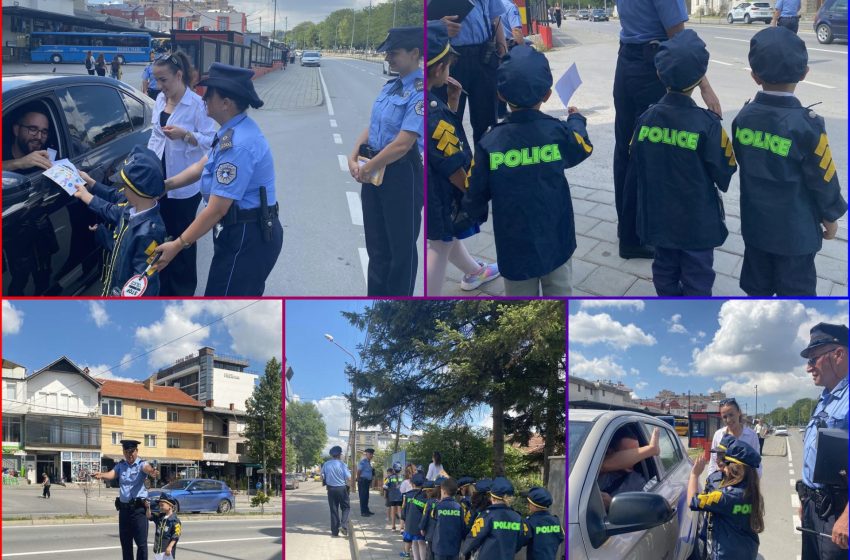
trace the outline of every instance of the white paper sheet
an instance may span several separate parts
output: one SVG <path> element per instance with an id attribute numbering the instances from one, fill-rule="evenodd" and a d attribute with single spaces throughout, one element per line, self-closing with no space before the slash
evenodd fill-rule
<path id="1" fill-rule="evenodd" d="M 76 191 L 76 185 L 84 186 L 85 182 L 79 175 L 75 166 L 67 159 L 63 159 L 54 162 L 53 166 L 49 169 L 43 172 L 43 175 L 47 177 L 53 181 L 69 194 L 73 196 Z"/>
<path id="2" fill-rule="evenodd" d="M 575 62 L 570 67 L 558 80 L 555 86 L 555 90 L 565 107 L 569 107 L 569 101 L 574 94 L 581 85 L 582 81 L 580 77 Z"/>

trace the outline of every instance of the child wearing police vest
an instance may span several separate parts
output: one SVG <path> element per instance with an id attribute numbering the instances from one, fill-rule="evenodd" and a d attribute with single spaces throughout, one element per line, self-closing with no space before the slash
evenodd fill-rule
<path id="1" fill-rule="evenodd" d="M 179 519 L 174 513 L 175 500 L 169 493 L 164 492 L 158 497 L 159 513 L 152 513 L 149 501 L 145 501 L 146 513 L 147 518 L 155 523 L 154 555 L 162 555 L 163 560 L 172 560 L 176 558 L 176 548 L 178 540 L 182 533 L 182 525 Z"/>
<path id="2" fill-rule="evenodd" d="M 493 126 L 480 140 L 476 148 L 469 189 L 459 218 L 481 223 L 487 220 L 488 202 L 492 201 L 493 227 L 498 262 L 507 296 L 571 296 L 571 257 L 576 247 L 575 222 L 569 186 L 564 171 L 590 156 L 592 148 L 585 126 L 586 119 L 571 106 L 567 120 L 563 121 L 542 113 L 539 108 L 551 95 L 552 77 L 547 57 L 529 47 L 520 44 L 503 57 L 497 72 L 498 96 L 509 103 L 511 112 L 502 123 Z"/>
<path id="3" fill-rule="evenodd" d="M 451 478 L 441 478 L 436 488 L 439 497 L 427 506 L 421 527 L 425 533 L 433 560 L 456 560 L 460 551 L 460 547 L 468 529 L 463 519 L 464 509 L 454 498 L 458 488 L 457 482 Z"/>
<path id="4" fill-rule="evenodd" d="M 398 519 L 403 497 L 400 488 L 402 481 L 400 473 L 401 471 L 401 462 L 395 462 L 392 468 L 387 470 L 387 475 L 384 481 L 383 490 L 384 488 L 388 518 L 388 526 L 391 522 L 393 532 L 397 530 L 397 519 Z"/>
<path id="5" fill-rule="evenodd" d="M 406 543 L 411 543 L 411 549 L 414 560 L 428 560 L 426 543 L 421 533 L 419 528 L 425 505 L 426 498 L 422 487 L 425 482 L 425 477 L 422 473 L 418 472 L 410 478 L 413 489 L 404 494 L 402 505 L 402 515 L 404 522 L 403 541 Z"/>
<path id="6" fill-rule="evenodd" d="M 478 558 L 490 560 L 513 560 L 516 552 L 528 534 L 528 527 L 523 521 L 519 513 L 510 508 L 507 503 L 507 496 L 514 496 L 514 487 L 506 477 L 496 477 L 490 486 L 489 493 L 491 505 L 477 516 L 462 546 L 461 553 L 465 554 L 478 552 Z"/>
<path id="7" fill-rule="evenodd" d="M 825 240 L 833 239 L 837 231 L 837 220 L 847 212 L 847 204 L 841 194 L 835 163 L 832 157 L 823 118 L 801 104 L 794 94 L 795 87 L 808 73 L 806 44 L 796 34 L 783 27 L 770 27 L 755 34 L 750 40 L 749 63 L 752 77 L 762 90 L 742 108 L 732 123 L 735 152 L 741 166 L 741 226 L 745 249 L 739 286 L 750 296 L 816 296 L 817 278 L 814 258 Z"/>
<path id="8" fill-rule="evenodd" d="M 706 511 L 712 513 L 713 560 L 733 558 L 737 560 L 757 560 L 759 541 L 758 534 L 764 530 L 764 507 L 759 485 L 757 469 L 760 463 L 760 457 L 754 449 L 740 440 L 736 440 L 727 448 L 724 458 L 725 465 L 724 474 L 719 487 L 701 494 L 698 493 L 699 478 L 707 462 L 702 454 L 698 457 L 692 469 L 688 485 L 688 499 L 691 510 Z"/>
<path id="9" fill-rule="evenodd" d="M 530 515 L 523 520 L 528 528 L 528 534 L 521 540 L 520 545 L 527 547 L 526 560 L 555 560 L 559 548 L 564 539 L 564 532 L 559 519 L 548 511 L 552 503 L 552 496 L 544 487 L 533 487 L 527 493 L 527 499 Z"/>
<path id="10" fill-rule="evenodd" d="M 654 60 L 659 79 L 667 89 L 665 96 L 639 116 L 630 145 L 630 158 L 625 190 L 626 205 L 632 200 L 636 206 L 637 232 L 642 244 L 654 246 L 655 254 L 652 266 L 653 283 L 658 296 L 711 296 L 715 275 L 713 268 L 714 248 L 722 245 L 728 234 L 719 190 L 726 192 L 737 167 L 731 143 L 722 127 L 719 116 L 696 105 L 690 96 L 704 78 L 709 60 L 705 44 L 693 30 L 686 29 L 660 44 Z"/>
<path id="11" fill-rule="evenodd" d="M 423 489 L 427 498 L 423 510 L 423 514 L 419 526 L 419 533 L 424 537 L 428 554 L 428 558 L 432 558 L 431 546 L 435 528 L 435 523 L 429 523 L 429 519 L 432 509 L 439 502 L 440 490 L 439 484 L 445 479 L 441 477 L 436 480 L 426 480 L 423 485 Z"/>
<path id="12" fill-rule="evenodd" d="M 457 494 L 457 500 L 463 511 L 463 515 L 464 523 L 468 526 L 472 523 L 471 514 L 472 506 L 471 497 L 474 491 L 474 478 L 470 476 L 461 476 L 456 482 L 458 487 Z"/>
<path id="13" fill-rule="evenodd" d="M 147 268 L 153 261 L 154 249 L 165 240 L 166 232 L 157 199 L 164 191 L 164 181 L 161 164 L 155 153 L 145 147 L 135 146 L 123 163 L 122 167 L 111 179 L 114 188 L 122 188 L 128 204 L 123 205 L 95 195 L 90 192 L 109 191 L 108 187 L 97 183 L 85 173 L 80 174 L 86 183 L 84 188 L 79 186 L 74 196 L 82 201 L 105 222 L 114 225 L 112 252 L 108 259 L 104 273 L 103 296 L 121 296 L 123 287 L 132 277 L 146 272 L 147 283 L 143 296 L 156 296 L 159 292 L 159 277 Z"/>

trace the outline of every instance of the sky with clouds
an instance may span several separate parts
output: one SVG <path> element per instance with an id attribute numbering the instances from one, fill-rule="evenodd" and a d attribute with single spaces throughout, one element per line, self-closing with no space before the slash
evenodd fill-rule
<path id="1" fill-rule="evenodd" d="M 848 305 L 846 301 L 824 300 L 728 300 L 596 300 L 569 302 L 569 374 L 587 379 L 622 381 L 641 398 L 651 398 L 665 388 L 678 393 L 705 393 L 718 389 L 736 398 L 743 407 L 748 406 L 751 412 L 755 410 L 755 385 L 758 385 L 759 409 L 786 406 L 803 397 L 816 398 L 821 389 L 813 385 L 800 352 L 809 342 L 809 328 L 820 322 L 848 324 Z"/>
<path id="2" fill-rule="evenodd" d="M 315 0 L 308 2 L 294 2 L 282 0 L 277 0 L 276 27 L 283 30 L 286 24 L 290 30 L 301 22 L 310 21 L 318 23 L 334 11 L 342 9 L 361 9 L 369 6 L 369 0 Z M 230 0 L 229 4 L 237 10 L 245 13 L 247 18 L 249 31 L 259 31 L 260 23 L 259 18 L 262 17 L 262 27 L 265 33 L 270 33 L 272 29 L 275 0 Z M 386 2 L 392 0 L 373 0 L 373 6 Z"/>
<path id="3" fill-rule="evenodd" d="M 201 300 L 166 301 L 143 300 L 135 301 L 106 300 L 74 301 L 4 301 L 2 305 L 2 348 L 4 357 L 25 367 L 29 375 L 64 355 L 81 367 L 88 367 L 96 377 L 128 381 L 145 379 L 159 369 L 206 346 L 214 348 L 217 353 L 240 356 L 249 360 L 248 370 L 262 375 L 266 363 L 272 356 L 282 361 L 282 304 L 278 301 L 229 300 L 225 301 Z"/>

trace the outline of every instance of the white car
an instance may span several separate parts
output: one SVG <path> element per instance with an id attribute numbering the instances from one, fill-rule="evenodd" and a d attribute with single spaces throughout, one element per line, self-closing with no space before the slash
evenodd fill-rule
<path id="1" fill-rule="evenodd" d="M 384 75 L 397 76 L 398 76 L 398 72 L 390 69 L 389 63 L 385 60 L 383 62 L 383 67 L 382 72 Z"/>
<path id="2" fill-rule="evenodd" d="M 778 426 L 777 426 L 775 430 L 774 435 L 778 436 L 782 435 L 783 436 L 788 436 L 788 430 L 786 426 L 782 425 Z"/>
<path id="3" fill-rule="evenodd" d="M 743 2 L 733 7 L 728 13 L 727 18 L 727 22 L 731 24 L 735 21 L 742 21 L 747 24 L 757 21 L 761 21 L 768 25 L 772 20 L 773 10 L 769 2 Z"/>
<path id="4" fill-rule="evenodd" d="M 320 52 L 314 51 L 304 51 L 301 57 L 300 66 L 320 66 L 321 56 Z"/>

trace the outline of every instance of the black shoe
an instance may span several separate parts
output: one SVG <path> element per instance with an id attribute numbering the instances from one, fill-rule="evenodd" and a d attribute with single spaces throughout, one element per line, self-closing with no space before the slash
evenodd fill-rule
<path id="1" fill-rule="evenodd" d="M 340 530 L 341 534 L 345 537 L 348 537 L 348 532 L 347 528 L 343 527 L 341 527 Z"/>
<path id="2" fill-rule="evenodd" d="M 365 512 L 367 513 L 361 513 L 361 516 L 364 517 L 369 517 L 374 515 L 374 514 L 370 512 Z"/>
<path id="3" fill-rule="evenodd" d="M 649 246 L 626 246 L 620 245 L 619 250 L 619 257 L 625 259 L 653 259 L 655 254 L 653 248 Z"/>
<path id="4" fill-rule="evenodd" d="M 332 537 L 337 538 L 340 536 L 337 534 L 332 533 Z"/>

